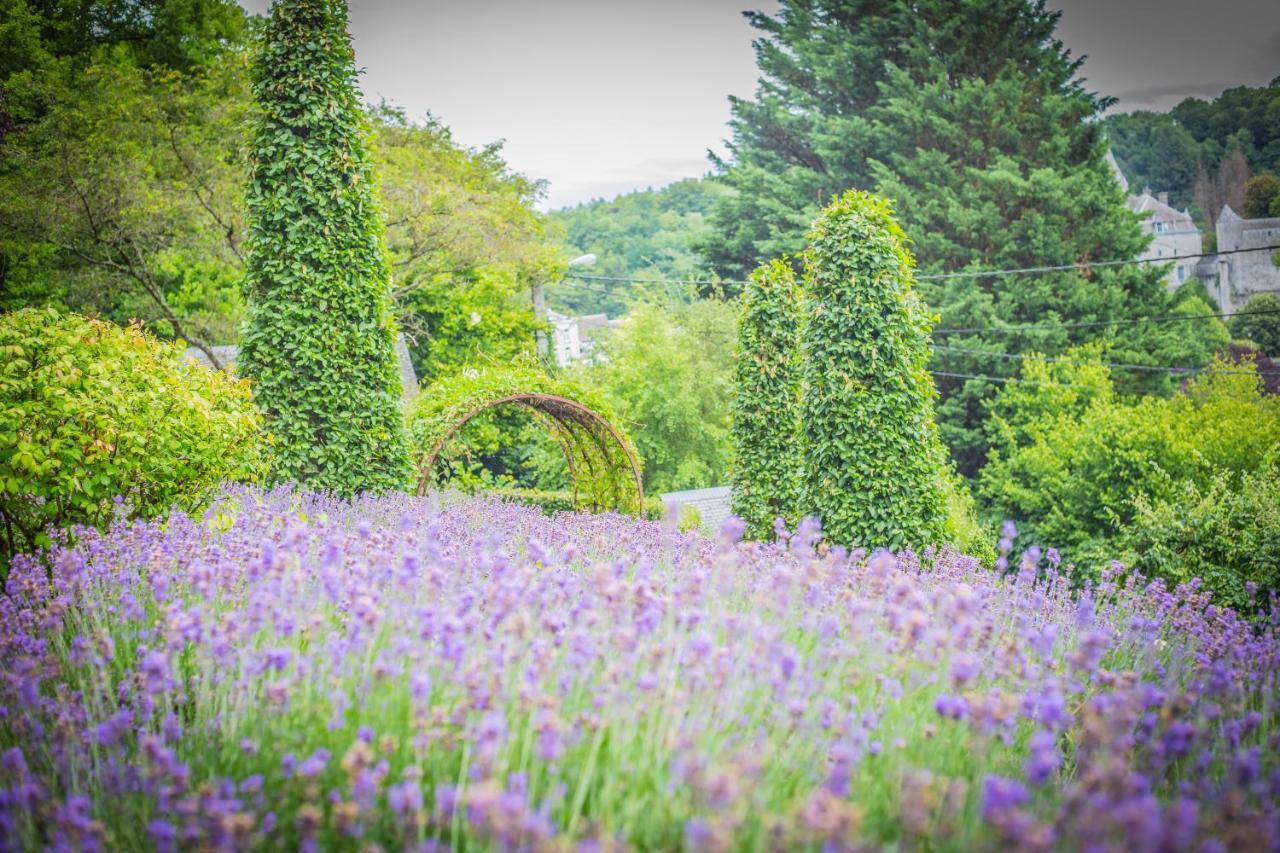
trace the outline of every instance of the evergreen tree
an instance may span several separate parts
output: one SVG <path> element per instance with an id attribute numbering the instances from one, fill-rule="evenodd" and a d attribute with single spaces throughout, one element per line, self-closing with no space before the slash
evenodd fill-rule
<path id="1" fill-rule="evenodd" d="M 791 266 L 779 259 L 755 269 L 743 294 L 743 307 L 739 322 L 734 389 L 732 436 L 734 445 L 733 511 L 747 523 L 749 535 L 760 540 L 768 537 L 778 516 L 794 522 L 799 468 L 798 437 L 800 292 Z"/>
<path id="2" fill-rule="evenodd" d="M 398 405 L 401 389 L 395 363 L 389 272 L 347 22 L 346 4 L 340 0 L 275 0 L 256 64 L 253 87 L 257 108 L 252 174 L 248 194 L 249 234 L 246 285 L 248 321 L 240 356 L 240 369 L 251 381 L 275 443 L 275 476 L 344 495 L 406 486 L 410 470 L 403 420 Z"/>
<path id="3" fill-rule="evenodd" d="M 738 278 L 763 258 L 797 251 L 819 204 L 853 186 L 891 197 L 920 261 L 922 296 L 941 316 L 940 327 L 986 327 L 1064 321 L 1104 321 L 1166 310 L 1161 267 L 1035 275 L 929 280 L 927 275 L 970 269 L 1009 269 L 1136 257 L 1147 240 L 1104 160 L 1106 142 L 1095 118 L 1109 102 L 1085 90 L 1077 75 L 1080 65 L 1054 36 L 1059 13 L 1046 10 L 1044 0 L 989 0 L 960 4 L 939 0 L 783 0 L 778 16 L 753 13 L 747 17 L 765 35 L 756 43 L 761 79 L 755 100 L 732 99 L 732 142 L 721 180 L 738 192 L 720 200 L 713 217 L 714 235 L 701 248 L 720 273 Z M 999 383 L 943 375 L 940 420 L 943 435 L 965 473 L 972 474 L 982 461 L 984 403 Z M 1109 333 L 1107 327 L 951 335 L 939 342 L 963 350 L 1058 353 L 1070 345 Z M 1113 357 L 1156 363 L 1175 354 L 1201 365 L 1213 354 L 1183 332 L 1182 341 L 1166 341 L 1151 332 L 1116 337 Z M 941 373 L 1005 376 L 1014 371 L 1017 360 L 938 348 L 932 366 Z M 1171 391 L 1169 380 L 1154 378 L 1147 387 Z"/>
<path id="4" fill-rule="evenodd" d="M 936 543 L 943 533 L 947 511 L 942 486 L 948 467 L 933 418 L 934 387 L 929 374 L 929 317 L 912 289 L 914 260 L 886 199 L 852 190 L 824 210 L 815 223 L 805 255 L 805 319 L 801 351 L 802 398 L 801 411 L 803 467 L 800 500 L 801 514 L 821 516 L 824 535 L 834 542 L 853 546 L 901 548 Z"/>

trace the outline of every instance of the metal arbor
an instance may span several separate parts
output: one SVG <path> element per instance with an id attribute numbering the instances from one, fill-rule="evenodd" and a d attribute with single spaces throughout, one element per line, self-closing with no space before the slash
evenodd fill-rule
<path id="1" fill-rule="evenodd" d="M 436 463 L 447 444 L 469 421 L 488 410 L 510 405 L 523 407 L 548 430 L 563 451 L 570 474 L 575 508 L 593 511 L 640 512 L 644 504 L 640 462 L 628 437 L 607 414 L 607 409 L 578 386 L 551 378 L 530 367 L 470 369 L 423 390 L 411 405 L 408 414 L 410 434 L 417 460 L 417 493 L 423 496 L 434 483 Z"/>

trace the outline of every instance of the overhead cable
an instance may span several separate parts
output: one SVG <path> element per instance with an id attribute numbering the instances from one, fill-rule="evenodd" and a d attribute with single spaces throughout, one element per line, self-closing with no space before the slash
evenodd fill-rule
<path id="1" fill-rule="evenodd" d="M 1163 257 L 1100 261 L 1084 261 L 1065 264 L 989 270 L 963 270 L 944 273 L 924 274 L 915 276 L 916 281 L 930 281 L 966 278 L 982 278 L 1041 274 L 1138 265 L 1170 263 L 1176 261 L 1233 255 L 1251 252 L 1280 250 L 1280 244 L 1265 246 L 1241 248 L 1220 251 L 1182 254 Z M 678 279 L 624 276 L 591 275 L 570 270 L 566 276 L 592 281 L 632 283 L 650 283 L 704 286 L 726 284 L 744 286 L 750 282 L 744 280 L 722 279 Z"/>
<path id="2" fill-rule="evenodd" d="M 962 353 L 988 357 L 1023 360 L 1040 358 L 1046 363 L 1079 366 L 1093 366 L 1122 369 L 1192 375 L 1207 372 L 1218 374 L 1270 376 L 1280 376 L 1280 372 L 1222 369 L 1207 367 L 1169 366 L 1100 362 L 1052 357 L 1046 357 L 1039 354 L 1008 353 L 942 345 L 935 345 L 933 349 L 941 351 Z"/>

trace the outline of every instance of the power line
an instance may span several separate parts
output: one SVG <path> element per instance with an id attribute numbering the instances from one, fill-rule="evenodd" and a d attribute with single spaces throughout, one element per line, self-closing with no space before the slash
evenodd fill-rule
<path id="1" fill-rule="evenodd" d="M 918 275 L 914 278 L 918 281 L 931 281 L 964 278 L 980 278 L 1040 274 L 1137 265 L 1170 263 L 1175 261 L 1232 255 L 1260 251 L 1271 251 L 1280 249 L 1280 244 L 1266 246 L 1242 248 L 1213 252 L 1192 253 L 1163 257 L 1102 261 L 1088 261 L 1066 264 L 992 270 L 966 270 L 944 273 Z M 651 283 L 701 286 L 726 284 L 744 286 L 750 283 L 744 280 L 718 279 L 677 279 L 595 275 L 569 271 L 566 276 L 593 281 L 623 283 Z"/>
<path id="2" fill-rule="evenodd" d="M 915 280 L 941 280 L 977 277 L 999 277 L 1013 275 L 1035 274 L 1158 263 L 1167 263 L 1175 261 L 1280 249 L 1280 244 L 1260 247 L 1241 248 L 1214 252 L 1186 254 L 1152 258 L 1090 262 L 999 270 L 973 271 L 960 271 L 949 273 L 918 275 Z"/>
<path id="3" fill-rule="evenodd" d="M 1104 321 L 1015 325 L 1001 327 L 991 326 L 934 329 L 931 334 L 1008 333 L 1026 331 L 1077 328 L 1089 328 L 1150 323 L 1160 323 L 1280 313 L 1280 309 L 1259 309 L 1250 311 L 1172 315 Z"/>
<path id="4" fill-rule="evenodd" d="M 1046 363 L 1062 364 L 1078 366 L 1095 366 L 1111 368 L 1193 375 L 1206 372 L 1217 374 L 1271 376 L 1280 376 L 1278 372 L 1238 370 L 1223 370 L 1206 367 L 1164 366 L 1118 363 L 1098 362 L 1050 357 L 1042 357 Z M 1024 360 L 1037 356 L 1018 353 L 1007 353 L 941 345 L 934 345 L 935 350 L 963 353 L 998 358 Z"/>
<path id="5" fill-rule="evenodd" d="M 932 370 L 929 372 L 935 376 L 981 380 L 994 382 L 1037 385 L 1051 385 L 1056 387 L 1073 388 L 1086 388 L 1082 386 L 1059 382 L 1031 380 L 1018 377 L 1001 377 Z"/>
<path id="6" fill-rule="evenodd" d="M 650 278 L 626 276 L 608 276 L 584 274 L 571 271 L 565 274 L 570 277 L 594 281 L 609 282 L 642 283 L 688 285 L 713 285 L 724 284 L 745 285 L 749 282 L 742 280 L 716 279 L 684 279 Z"/>

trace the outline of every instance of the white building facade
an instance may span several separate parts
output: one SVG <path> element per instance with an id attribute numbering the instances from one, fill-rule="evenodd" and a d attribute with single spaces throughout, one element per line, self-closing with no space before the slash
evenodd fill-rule
<path id="1" fill-rule="evenodd" d="M 1173 259 L 1173 265 L 1166 278 L 1166 286 L 1172 291 L 1195 275 L 1202 248 L 1201 234 L 1187 210 L 1179 211 L 1168 204 L 1167 192 L 1153 194 L 1149 188 L 1145 188 L 1141 194 L 1129 196 L 1127 202 L 1129 209 L 1145 217 L 1142 223 L 1143 231 L 1153 237 L 1145 252 L 1138 257 L 1145 260 Z"/>

